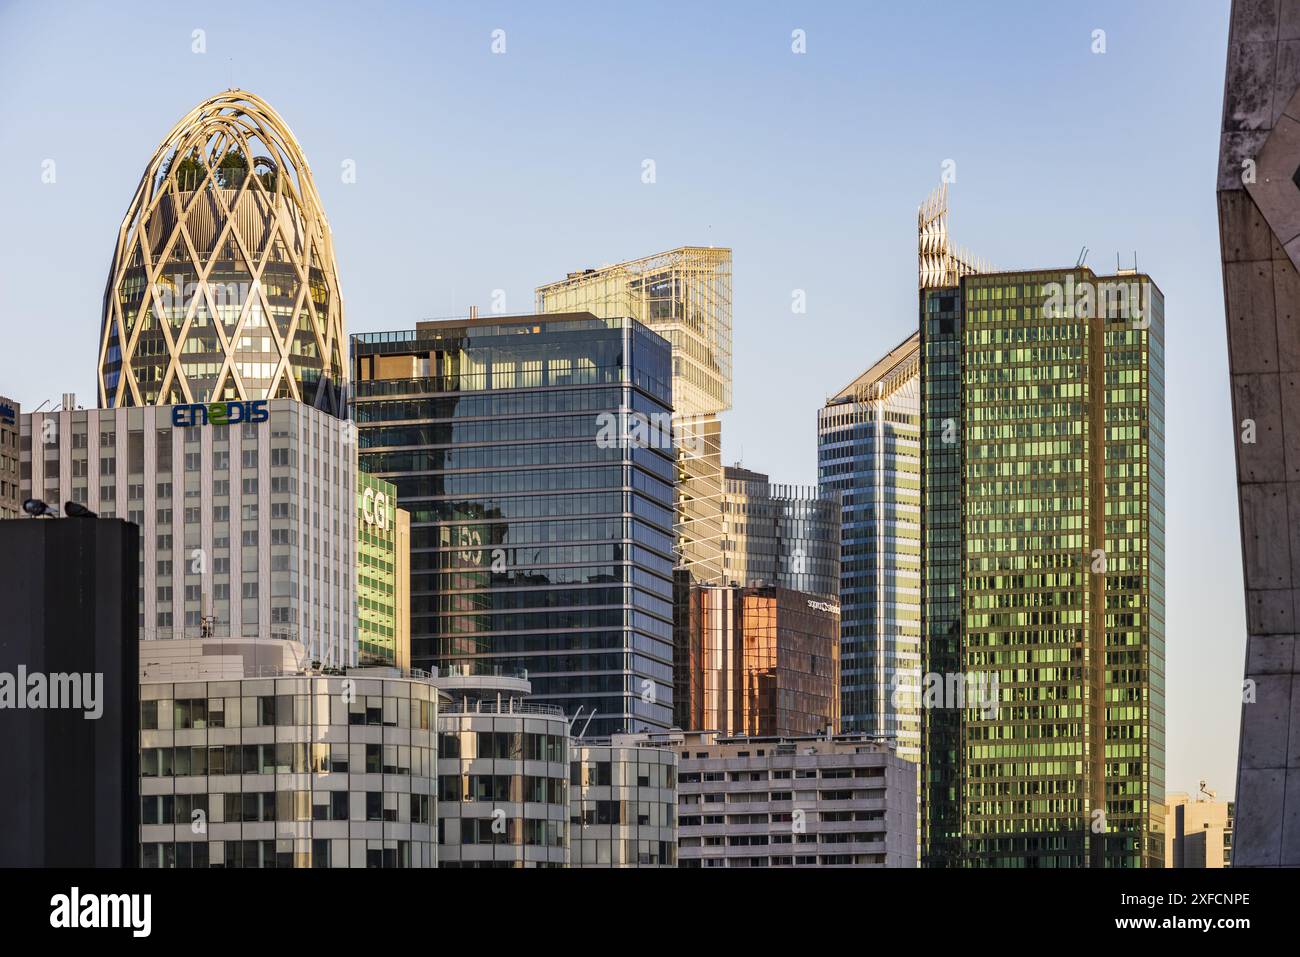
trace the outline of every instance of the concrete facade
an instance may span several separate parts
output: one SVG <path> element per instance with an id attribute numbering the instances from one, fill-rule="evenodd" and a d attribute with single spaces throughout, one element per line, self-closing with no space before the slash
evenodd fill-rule
<path id="1" fill-rule="evenodd" d="M 1222 869 L 1230 866 L 1234 818 L 1234 803 L 1206 799 L 1198 795 L 1194 801 L 1186 793 L 1176 792 L 1167 794 L 1166 804 L 1167 812 L 1165 832 L 1166 845 L 1165 868 L 1191 868 Z"/>
<path id="2" fill-rule="evenodd" d="M 119 517 L 140 526 L 139 623 L 141 639 L 274 638 L 299 644 L 314 659 L 331 666 L 356 665 L 357 493 L 356 445 L 351 423 L 291 399 L 270 399 L 252 421 L 221 422 L 200 405 L 80 410 L 70 394 L 59 411 L 20 415 L 22 492 L 60 508 L 71 499 L 105 518 Z M 229 412 L 236 405 L 243 419 L 252 403 L 218 404 Z"/>
<path id="3" fill-rule="evenodd" d="M 675 867 L 677 850 L 677 754 L 665 740 L 671 733 L 656 735 L 613 735 L 610 739 L 597 741 L 571 741 L 570 810 L 571 867 L 652 868 Z"/>
<path id="4" fill-rule="evenodd" d="M 281 676 L 189 682 L 143 680 L 140 687 L 140 866 L 146 868 L 199 867 L 428 868 L 437 867 L 436 760 L 439 694 L 426 678 L 387 668 L 353 669 L 346 676 L 306 672 Z"/>
<path id="5" fill-rule="evenodd" d="M 857 735 L 781 738 L 722 738 L 713 732 L 670 732 L 666 737 L 681 735 L 673 744 L 681 753 L 678 778 L 679 868 L 794 867 L 915 867 L 917 863 L 916 820 L 917 765 L 899 756 L 892 742 Z"/>
<path id="6" fill-rule="evenodd" d="M 439 866 L 449 868 L 561 868 L 569 866 L 569 786 L 571 751 L 569 724 L 560 706 L 530 702 L 531 683 L 522 677 L 457 673 L 434 678 L 434 684 L 450 698 L 440 712 L 438 732 L 438 818 Z"/>
<path id="7" fill-rule="evenodd" d="M 1294 178 L 1300 163 L 1300 0 L 1237 0 L 1232 6 L 1217 187 L 1246 597 L 1247 643 L 1237 779 L 1234 866 L 1300 866 L 1300 670 L 1297 666 L 1296 617 L 1300 602 L 1300 314 L 1300 188 Z"/>

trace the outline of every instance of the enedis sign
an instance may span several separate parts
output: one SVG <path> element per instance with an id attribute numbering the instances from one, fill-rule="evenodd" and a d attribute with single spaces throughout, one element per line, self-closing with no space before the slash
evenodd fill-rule
<path id="1" fill-rule="evenodd" d="M 244 423 L 256 424 L 269 420 L 269 411 L 266 400 L 254 400 L 250 401 L 229 401 L 204 404 L 200 403 L 174 406 L 172 412 L 172 427 L 191 427 L 201 425 L 232 425 Z"/>

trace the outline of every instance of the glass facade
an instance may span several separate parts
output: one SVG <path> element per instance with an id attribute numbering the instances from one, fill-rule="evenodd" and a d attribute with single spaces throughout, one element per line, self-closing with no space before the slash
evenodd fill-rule
<path id="1" fill-rule="evenodd" d="M 679 691 L 676 725 L 685 730 L 768 736 L 816 734 L 839 727 L 840 611 L 837 599 L 770 585 L 745 587 L 692 585 L 688 604 L 690 621 L 685 645 L 678 648 Z"/>
<path id="2" fill-rule="evenodd" d="M 669 727 L 672 713 L 672 606 L 674 450 L 671 435 L 671 353 L 667 342 L 635 321 L 576 314 L 422 323 L 413 331 L 353 336 L 355 407 L 362 470 L 392 483 L 411 518 L 411 641 L 413 666 L 528 673 L 536 700 L 592 715 L 592 734 Z"/>
<path id="3" fill-rule="evenodd" d="M 732 260 L 729 248 L 682 247 L 641 259 L 571 273 L 564 279 L 536 289 L 536 307 L 539 313 L 587 311 L 601 317 L 630 316 L 669 340 L 672 350 L 672 396 L 679 472 L 676 522 L 678 561 L 695 582 L 723 583 L 721 544 L 722 465 L 719 414 L 732 406 Z"/>
<path id="4" fill-rule="evenodd" d="M 840 547 L 840 506 L 838 492 L 819 494 L 819 490 L 771 483 L 766 475 L 737 467 L 725 468 L 722 506 L 724 535 L 723 548 L 724 577 L 728 583 L 744 585 L 768 583 L 834 598 L 839 592 Z"/>
<path id="5" fill-rule="evenodd" d="M 920 761 L 919 679 L 920 675 L 920 368 L 919 335 L 914 334 L 829 400 L 818 414 L 818 478 L 823 493 L 839 495 L 841 503 L 840 575 L 842 720 L 845 731 L 893 737 L 903 758 Z"/>
<path id="6" fill-rule="evenodd" d="M 1164 773 L 1164 655 L 1163 300 L 1150 278 L 1133 274 L 1098 278 L 1086 269 L 966 276 L 957 287 L 922 292 L 924 467 L 923 524 L 923 655 L 926 674 L 957 675 L 995 693 L 990 708 L 939 699 L 923 708 L 923 831 L 926 860 L 933 865 L 1013 867 L 1160 867 L 1163 859 Z"/>

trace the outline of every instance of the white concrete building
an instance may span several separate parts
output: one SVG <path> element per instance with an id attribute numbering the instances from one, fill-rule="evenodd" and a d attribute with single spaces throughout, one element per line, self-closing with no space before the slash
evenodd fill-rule
<path id="1" fill-rule="evenodd" d="M 76 409 L 74 397 L 65 396 L 61 410 L 21 415 L 21 465 L 24 494 L 60 508 L 72 500 L 101 515 L 128 519 L 141 527 L 141 639 L 181 638 L 278 639 L 299 643 L 308 660 L 331 666 L 356 665 L 355 586 L 356 443 L 353 424 L 294 400 L 280 399 L 198 405 L 103 409 Z"/>
<path id="2" fill-rule="evenodd" d="M 916 818 L 916 764 L 899 756 L 892 742 L 856 735 L 784 738 L 720 738 L 713 732 L 669 732 L 679 736 L 678 814 L 680 867 L 917 867 Z"/>
<path id="3" fill-rule="evenodd" d="M 140 692 L 140 866 L 147 868 L 389 867 L 422 868 L 437 867 L 436 758 L 439 694 L 426 677 L 375 667 L 334 675 L 307 672 L 205 681 L 155 681 L 142 676 Z"/>
<path id="4" fill-rule="evenodd" d="M 571 867 L 660 868 L 677 866 L 677 752 L 671 747 L 670 734 L 617 734 L 603 740 L 574 739 L 571 745 L 570 806 Z"/>
<path id="5" fill-rule="evenodd" d="M 559 706 L 527 702 L 532 686 L 525 677 L 454 674 L 434 678 L 435 685 L 448 696 L 440 711 L 437 762 L 439 867 L 499 868 L 568 867 L 570 858 L 568 785 L 570 774 L 569 722 Z"/>

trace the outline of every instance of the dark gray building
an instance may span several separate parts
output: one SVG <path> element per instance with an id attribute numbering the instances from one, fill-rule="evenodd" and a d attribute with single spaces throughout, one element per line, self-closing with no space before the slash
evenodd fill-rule
<path id="1" fill-rule="evenodd" d="M 413 666 L 529 675 L 535 701 L 594 716 L 587 731 L 594 735 L 670 727 L 672 711 L 672 598 L 674 477 L 670 348 L 667 341 L 634 320 L 575 313 L 421 322 L 415 330 L 357 335 L 351 339 L 360 468 L 397 485 L 399 503 L 411 516 L 411 646 Z"/>
<path id="2" fill-rule="evenodd" d="M 0 867 L 131 867 L 136 857 L 136 788 L 138 763 L 137 606 L 139 533 L 137 527 L 121 520 L 88 519 L 25 519 L 0 521 L 0 604 L 8 618 L 0 637 L 0 836 Z"/>

